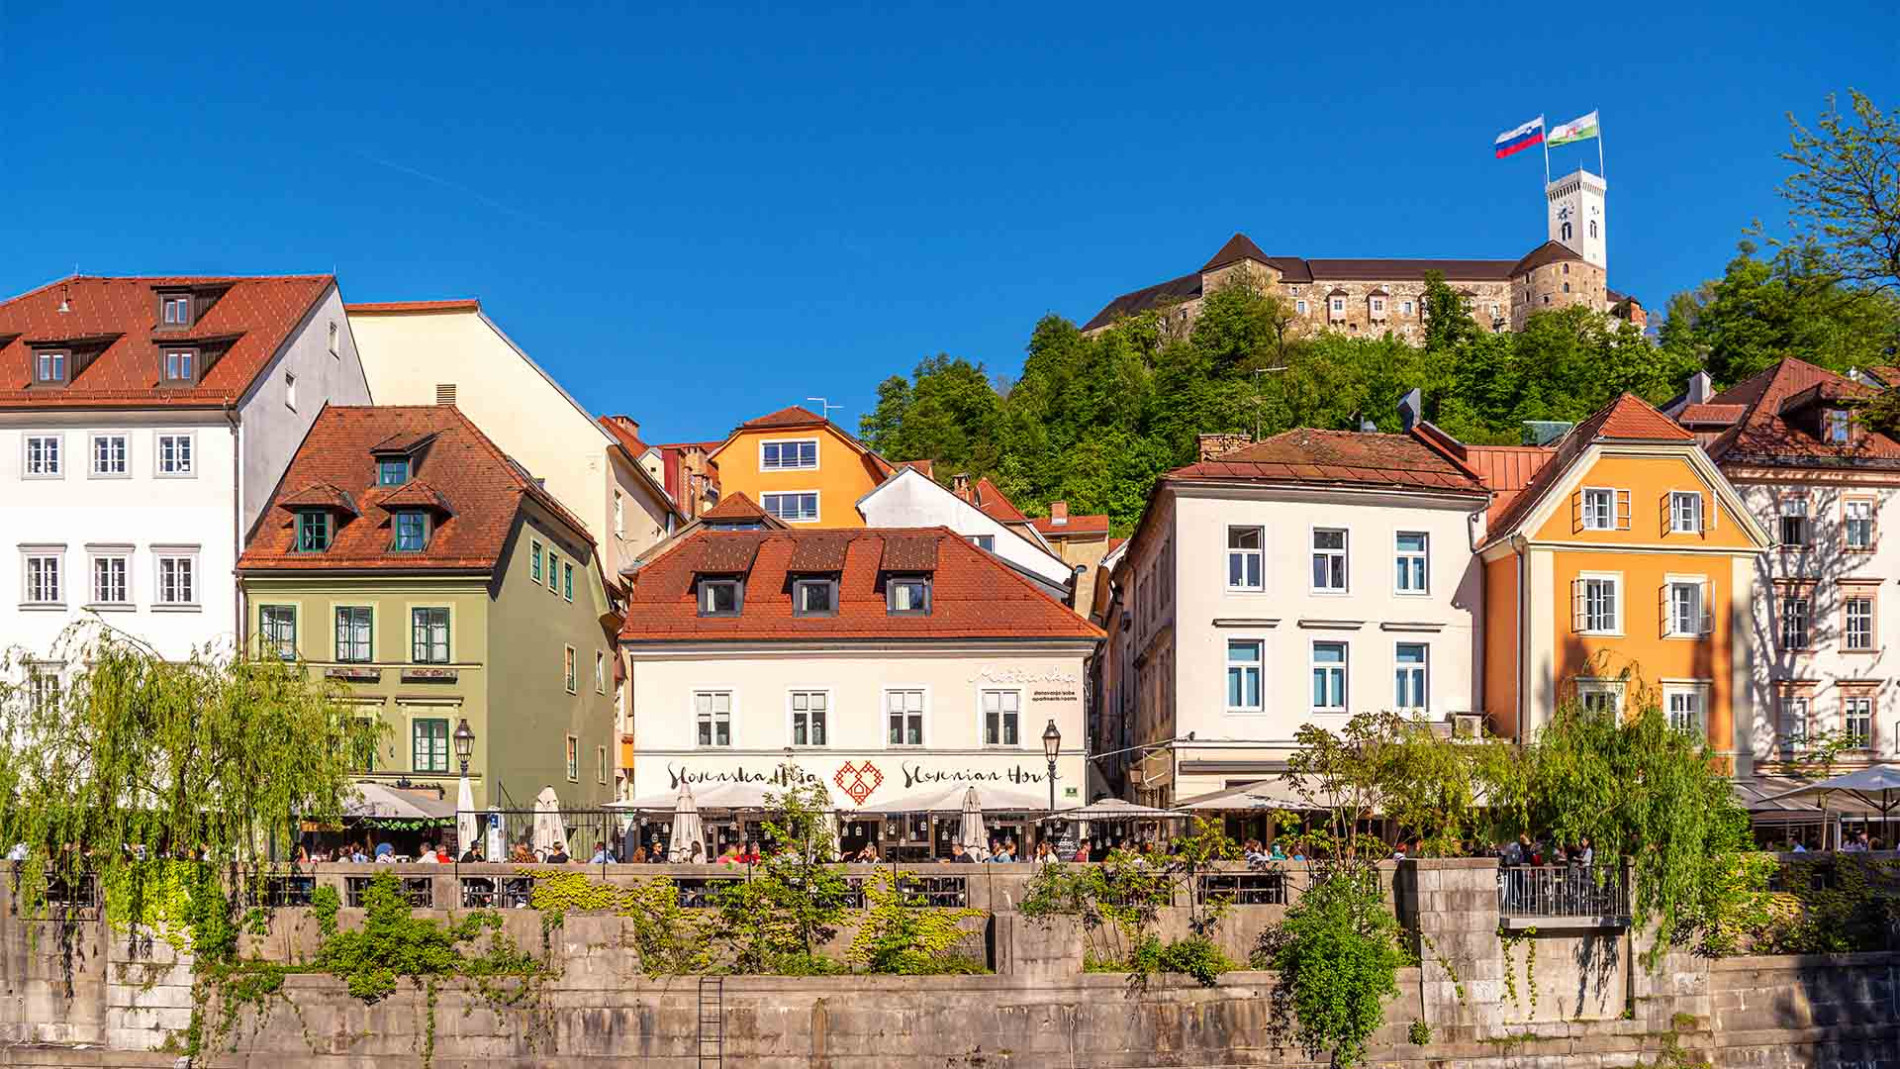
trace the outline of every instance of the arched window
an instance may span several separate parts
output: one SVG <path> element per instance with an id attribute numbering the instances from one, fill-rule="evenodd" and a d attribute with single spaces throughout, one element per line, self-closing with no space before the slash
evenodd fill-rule
<path id="1" fill-rule="evenodd" d="M 1573 233 L 1573 228 L 1571 223 L 1567 221 L 1562 224 L 1561 233 L 1561 240 L 1567 241 L 1571 240 Z"/>
<path id="2" fill-rule="evenodd" d="M 1596 220 L 1591 220 L 1589 224 L 1589 236 L 1593 239 L 1598 236 L 1598 225 Z"/>

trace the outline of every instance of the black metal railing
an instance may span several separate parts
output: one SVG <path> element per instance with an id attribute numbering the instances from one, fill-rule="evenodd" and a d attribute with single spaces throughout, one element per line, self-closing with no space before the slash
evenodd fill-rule
<path id="1" fill-rule="evenodd" d="M 1225 897 L 1239 905 L 1288 905 L 1289 874 L 1284 872 L 1251 872 L 1247 873 L 1216 873 L 1204 874 L 1199 877 L 1198 894 L 1203 901 L 1216 897 Z"/>
<path id="2" fill-rule="evenodd" d="M 1499 914 L 1508 917 L 1627 917 L 1630 911 L 1627 881 L 1623 867 L 1615 862 L 1597 865 L 1507 866 L 1499 870 Z"/>
<path id="3" fill-rule="evenodd" d="M 528 909 L 532 904 L 534 878 L 527 876 L 503 876 L 499 877 L 462 877 L 460 881 L 462 908 L 502 909 Z"/>
<path id="4" fill-rule="evenodd" d="M 426 876 L 417 877 L 403 876 L 401 880 L 401 892 L 411 908 L 434 909 L 434 879 Z M 365 905 L 364 898 L 373 877 L 345 877 L 345 906 L 352 908 L 361 908 Z"/>

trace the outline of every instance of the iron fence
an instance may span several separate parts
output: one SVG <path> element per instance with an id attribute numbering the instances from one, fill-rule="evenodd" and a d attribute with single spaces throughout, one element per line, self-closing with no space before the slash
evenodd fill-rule
<path id="1" fill-rule="evenodd" d="M 1527 866 L 1508 866 L 1499 869 L 1499 914 L 1508 917 L 1627 917 L 1630 912 L 1627 878 L 1622 865 L 1613 862 L 1593 865 Z"/>
<path id="2" fill-rule="evenodd" d="M 1199 900 L 1205 901 L 1213 897 L 1225 897 L 1240 905 L 1286 905 L 1289 901 L 1289 873 L 1271 871 L 1266 872 L 1202 874 L 1198 881 Z"/>
<path id="3" fill-rule="evenodd" d="M 400 876 L 401 892 L 404 898 L 412 908 L 429 909 L 434 908 L 434 879 L 428 876 Z M 347 876 L 345 880 L 345 905 L 351 908 L 361 908 L 365 906 L 364 898 L 373 876 Z"/>

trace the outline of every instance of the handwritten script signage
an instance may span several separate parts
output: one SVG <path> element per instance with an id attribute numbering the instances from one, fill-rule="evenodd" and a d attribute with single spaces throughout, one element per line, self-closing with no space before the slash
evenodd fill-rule
<path id="1" fill-rule="evenodd" d="M 1001 685 L 1024 685 L 1044 683 L 1055 684 L 1079 684 L 1081 678 L 1075 673 L 1058 670 L 1037 671 L 1014 668 L 985 668 L 977 671 L 970 681 L 982 684 Z"/>

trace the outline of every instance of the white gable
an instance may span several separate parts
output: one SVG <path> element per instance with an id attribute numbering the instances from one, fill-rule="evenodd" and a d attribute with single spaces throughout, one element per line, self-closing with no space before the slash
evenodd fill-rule
<path id="1" fill-rule="evenodd" d="M 1071 566 L 1011 528 L 994 519 L 913 468 L 905 467 L 857 502 L 857 508 L 871 528 L 891 528 L 943 526 L 967 538 L 988 536 L 995 554 L 1018 569 L 1055 586 L 1068 587 L 1074 575 Z"/>

